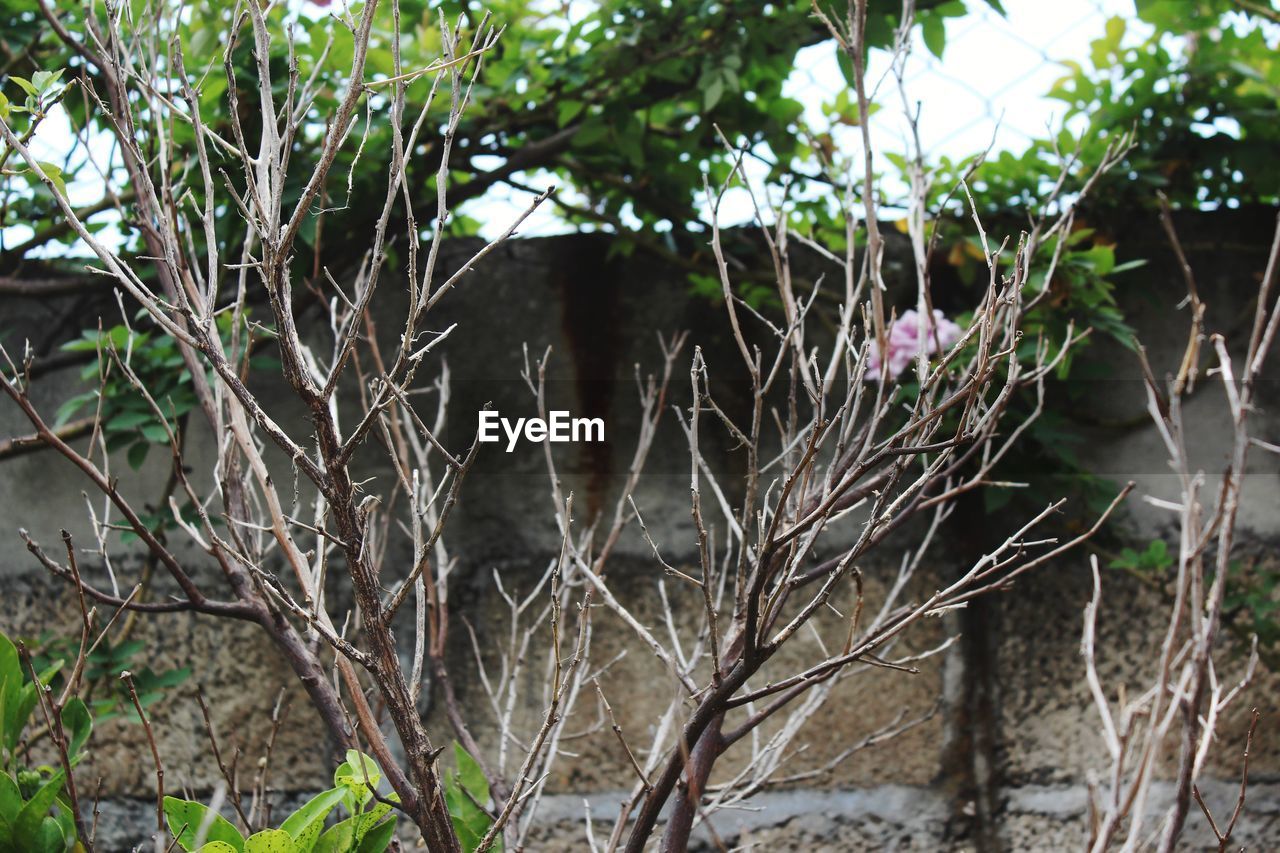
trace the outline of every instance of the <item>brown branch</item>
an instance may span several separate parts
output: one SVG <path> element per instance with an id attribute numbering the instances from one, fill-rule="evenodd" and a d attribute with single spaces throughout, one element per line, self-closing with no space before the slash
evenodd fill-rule
<path id="1" fill-rule="evenodd" d="M 1237 822 L 1243 811 L 1246 799 L 1252 743 L 1260 717 L 1260 713 L 1256 707 L 1252 711 L 1250 726 L 1247 733 L 1245 747 L 1243 755 L 1243 764 L 1240 790 L 1236 804 L 1224 835 L 1220 842 L 1220 851 L 1225 851 Z"/>
<path id="2" fill-rule="evenodd" d="M 212 600 L 202 597 L 198 602 L 190 600 L 173 600 L 165 602 L 134 602 L 131 596 L 124 598 L 99 590 L 81 579 L 69 568 L 61 565 L 48 556 L 37 542 L 31 538 L 26 529 L 19 529 L 19 535 L 23 540 L 29 552 L 51 573 L 71 584 L 77 591 L 98 602 L 129 611 L 154 613 L 195 612 L 244 620 L 257 621 L 260 615 L 258 609 L 250 604 L 239 602 L 227 602 Z M 63 531 L 64 537 L 70 535 Z"/>
<path id="3" fill-rule="evenodd" d="M 49 447 L 39 432 L 0 440 L 0 461 L 17 457 Z M 52 433 L 63 441 L 71 441 L 90 434 L 96 422 L 95 417 L 87 417 L 52 428 Z"/>
<path id="4" fill-rule="evenodd" d="M 42 299 L 72 295 L 106 289 L 110 280 L 101 276 L 74 276 L 50 278 L 0 276 L 0 296 Z"/>
<path id="5" fill-rule="evenodd" d="M 1275 23 L 1280 23 L 1280 13 L 1274 9 L 1253 0 L 1233 0 L 1235 5 L 1249 13 L 1257 15 Z"/>
<path id="6" fill-rule="evenodd" d="M 65 700 L 54 700 L 50 687 L 42 683 L 26 645 L 18 642 L 18 651 L 31 676 L 41 710 L 46 720 L 46 728 L 57 750 L 65 779 L 66 792 L 77 834 L 87 846 L 88 853 L 93 853 L 92 840 L 86 829 L 81 811 L 71 758 L 68 752 L 68 740 L 61 718 Z M 82 669 L 87 656 L 83 640 L 76 661 L 77 673 Z M 85 619 L 86 633 L 88 626 L 87 613 Z M 75 682 L 69 680 L 68 687 Z"/>
<path id="7" fill-rule="evenodd" d="M 137 514 L 128 502 L 120 493 L 114 480 L 109 480 L 93 462 L 72 448 L 51 430 L 32 404 L 24 391 L 20 391 L 16 385 L 16 381 L 0 375 L 0 388 L 17 404 L 44 442 L 57 451 L 80 470 L 112 502 L 125 518 L 131 528 L 166 568 L 192 604 L 198 607 L 205 602 L 205 597 L 175 558 Z"/>
<path id="8" fill-rule="evenodd" d="M 228 786 L 228 792 L 230 800 L 246 831 L 251 832 L 252 826 L 242 807 L 240 792 L 236 778 L 223 760 L 207 704 L 202 690 L 198 686 L 194 692 L 201 710 L 206 733 L 216 762 L 222 775 Z"/>
<path id="9" fill-rule="evenodd" d="M 131 672 L 127 670 L 120 673 L 120 679 L 126 682 L 130 697 L 143 727 L 153 760 L 157 785 L 156 794 L 156 809 L 157 831 L 158 837 L 163 835 L 165 827 L 164 806 L 164 779 L 165 773 L 152 727 L 140 701 Z"/>
<path id="10" fill-rule="evenodd" d="M 12 257 L 22 258 L 29 251 L 73 232 L 73 227 L 65 220 L 55 222 L 37 232 L 29 239 L 6 250 L 6 254 Z M 136 194 L 131 191 L 118 194 L 110 194 L 99 202 L 76 210 L 76 215 L 83 220 L 107 210 L 118 207 L 122 204 L 134 200 Z"/>

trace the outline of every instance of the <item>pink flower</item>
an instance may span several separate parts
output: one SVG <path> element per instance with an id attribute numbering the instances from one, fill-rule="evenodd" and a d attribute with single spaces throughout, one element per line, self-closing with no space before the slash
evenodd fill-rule
<path id="1" fill-rule="evenodd" d="M 890 379 L 895 378 L 914 362 L 919 348 L 920 316 L 914 309 L 909 309 L 895 320 L 889 330 L 888 339 L 888 374 Z M 947 350 L 961 338 L 963 331 L 957 324 L 945 318 L 940 310 L 934 309 L 931 323 L 925 329 L 924 353 L 928 356 Z M 881 359 L 877 343 L 872 341 L 868 357 L 867 378 L 878 382 L 881 368 Z"/>

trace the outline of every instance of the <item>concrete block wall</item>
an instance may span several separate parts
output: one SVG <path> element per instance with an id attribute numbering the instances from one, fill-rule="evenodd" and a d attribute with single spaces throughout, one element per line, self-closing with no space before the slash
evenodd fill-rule
<path id="1" fill-rule="evenodd" d="M 755 850 L 1061 850 L 1081 846 L 1088 779 L 1108 766 L 1083 674 L 1078 641 L 1091 583 L 1083 550 L 905 640 L 920 649 L 958 632 L 961 642 L 913 676 L 871 668 L 848 680 L 810 726 L 809 748 L 791 761 L 796 771 L 817 766 L 907 709 L 920 714 L 939 703 L 933 718 L 899 738 L 861 751 L 823 777 L 761 795 L 754 810 L 724 813 L 713 822 L 721 839 Z M 737 361 L 716 307 L 691 297 L 681 274 L 641 258 L 610 258 L 605 237 L 567 237 L 512 242 L 494 253 L 447 302 L 433 325 L 463 324 L 443 349 L 453 375 L 453 402 L 446 442 L 467 440 L 486 401 L 517 415 L 533 411 L 520 376 L 525 344 L 535 356 L 552 345 L 550 394 L 573 413 L 606 418 L 609 442 L 604 448 L 567 446 L 559 456 L 567 483 L 591 509 L 610 506 L 631 455 L 636 407 L 632 365 L 658 365 L 657 331 L 692 330 L 714 373 Z M 333 767 L 323 731 L 284 664 L 253 627 L 178 614 L 139 619 L 135 631 L 162 666 L 191 666 L 194 676 L 155 708 L 155 725 L 171 788 L 207 793 L 217 782 L 193 688 L 205 691 L 220 739 L 241 749 L 246 769 L 261 755 L 281 689 L 289 710 L 271 757 L 273 783 L 285 800 L 326 785 Z M 508 455 L 497 446 L 478 463 L 450 529 L 450 549 L 459 559 L 456 605 L 487 639 L 497 636 L 503 616 L 489 579 L 496 570 L 512 588 L 532 582 L 558 548 L 541 454 L 525 446 Z M 20 526 L 46 544 L 57 544 L 60 527 L 87 536 L 82 486 L 71 466 L 43 451 L 0 463 L 0 628 L 18 635 L 77 624 L 70 592 L 43 574 L 15 535 Z M 1124 349 L 1099 341 L 1087 355 L 1109 375 L 1089 385 L 1080 419 L 1081 459 L 1095 474 L 1138 481 L 1138 492 L 1168 497 L 1169 480 L 1159 439 L 1141 420 L 1143 402 L 1136 363 Z M 1222 748 L 1202 789 L 1218 813 L 1231 810 L 1249 707 L 1264 712 L 1254 750 L 1250 803 L 1239 832 L 1250 849 L 1280 849 L 1280 681 L 1262 671 L 1250 694 L 1221 726 Z M 1264 210 L 1192 215 L 1183 225 L 1191 261 L 1203 274 L 1210 327 L 1237 332 L 1261 270 L 1271 219 Z M 1119 297 L 1160 373 L 1180 358 L 1186 318 L 1173 312 L 1182 285 L 1153 220 L 1113 228 L 1122 255 L 1148 257 L 1152 263 L 1117 280 Z M 573 745 L 587 759 L 562 763 L 551 780 L 538 850 L 583 850 L 584 798 L 597 820 L 609 820 L 631 773 L 608 730 Z M 98 727 L 84 772 L 102 779 L 106 849 L 131 849 L 152 820 L 150 763 L 138 726 L 115 720 Z M 1163 591 L 1120 572 L 1107 572 L 1105 604 L 1099 617 L 1101 671 L 1109 683 L 1142 684 L 1163 626 Z M 687 460 L 679 430 L 668 420 L 635 498 L 670 561 L 695 562 L 687 503 Z M 1241 520 L 1241 555 L 1271 561 L 1280 531 L 1280 459 L 1257 452 L 1252 457 Z M 669 689 L 658 665 L 633 649 L 601 679 L 606 691 L 636 694 L 614 706 L 624 730 L 644 732 Z M 1009 509 L 988 514 L 976 503 L 963 518 L 968 534 L 944 541 L 919 583 L 927 590 L 963 566 L 970 549 L 1016 525 Z M 640 615 L 656 613 L 655 572 L 648 546 L 637 537 L 626 537 L 612 571 Z M 1206 471 L 1220 471 L 1225 412 L 1210 381 L 1190 403 L 1187 419 Z M 1135 497 L 1113 535 L 1139 544 L 1168 533 L 1171 518 Z M 1268 378 L 1254 432 L 1266 441 L 1280 442 L 1279 384 Z M 626 628 L 603 613 L 596 624 L 595 656 L 603 661 L 632 642 Z M 461 628 L 454 651 L 464 704 L 483 706 Z M 48 318 L 48 306 L 13 301 L 4 306 L 10 330 L 37 327 Z M 77 390 L 73 370 L 49 375 L 38 394 L 48 410 Z M 301 426 L 284 393 L 266 381 L 261 387 L 283 424 Z M 159 488 L 155 474 L 123 473 L 126 493 L 143 497 Z M 1198 849 L 1212 838 L 1201 815 L 1192 813 L 1186 849 Z M 0 402 L 0 436 L 26 432 L 14 407 Z M 731 474 L 735 460 L 729 444 L 705 444 L 713 465 Z M 387 283 L 380 324 L 390 336 L 397 307 L 394 286 Z M 895 565 L 900 551 L 891 547 L 865 571 L 873 586 L 879 570 Z M 122 547 L 115 568 L 126 577 L 138 571 L 139 558 Z M 192 433 L 198 471 L 206 461 L 210 435 Z M 455 265 L 474 248 L 463 242 L 448 246 L 444 266 Z M 215 574 L 192 555 L 197 575 L 216 583 Z M 439 709 L 428 702 L 423 710 L 445 731 Z M 482 720 L 475 731 L 483 744 L 494 734 Z M 370 456 L 370 476 L 387 477 Z M 813 649 L 793 649 L 797 663 Z"/>

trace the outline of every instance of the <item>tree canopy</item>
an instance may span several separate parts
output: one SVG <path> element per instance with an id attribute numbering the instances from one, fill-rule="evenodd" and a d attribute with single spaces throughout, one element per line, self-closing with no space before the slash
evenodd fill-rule
<path id="1" fill-rule="evenodd" d="M 791 179 L 797 215 L 818 227 L 834 211 L 820 188 L 834 167 L 829 133 L 803 125 L 803 104 L 783 93 L 798 51 L 831 38 L 808 0 L 755 3 L 714 0 L 548 4 L 523 0 L 476 3 L 404 1 L 381 17 L 371 40 L 362 105 L 335 167 L 347 179 L 340 198 L 328 197 L 304 227 L 303 252 L 365 235 L 379 211 L 374 192 L 385 165 L 363 152 L 386 150 L 391 123 L 371 118 L 384 105 L 398 50 L 403 74 L 414 75 L 405 112 L 438 124 L 449 109 L 442 97 L 433 102 L 428 68 L 440 60 L 441 23 L 459 21 L 465 32 L 487 15 L 506 31 L 484 61 L 469 110 L 453 140 L 453 202 L 480 197 L 498 186 L 530 189 L 530 175 L 550 176 L 561 188 L 554 201 L 568 222 L 626 233 L 650 247 L 673 247 L 704 226 L 699 207 L 704 177 L 723 178 L 732 160 L 725 139 L 768 166 L 771 180 Z M 1070 180 L 1084 180 L 1118 130 L 1136 128 L 1136 148 L 1110 179 L 1120 191 L 1099 195 L 1114 202 L 1148 203 L 1160 187 L 1179 205 L 1275 201 L 1280 180 L 1273 152 L 1280 125 L 1280 64 L 1275 58 L 1277 15 L 1268 4 L 1238 0 L 1137 0 L 1138 23 L 1155 30 L 1148 38 L 1133 38 L 1119 17 L 1108 22 L 1086 65 L 1071 63 L 1050 95 L 1067 103 L 1068 117 L 1088 116 L 1090 128 L 1078 138 L 1064 131 L 990 158 L 971 180 L 977 202 L 995 213 L 1033 205 L 1052 161 L 1077 156 Z M 47 25 L 46 16 L 77 29 L 86 7 L 67 0 L 1 0 L 2 117 L 20 128 L 63 107 L 72 126 L 103 137 L 109 112 L 94 101 L 100 69 L 87 64 Z M 186 77 L 200 92 L 201 121 L 224 137 L 257 131 L 253 46 L 240 9 L 219 0 L 180 4 L 136 0 L 118 13 L 147 17 L 182 46 Z M 315 158 L 327 133 L 325 119 L 347 87 L 357 9 L 330 4 L 272 5 L 269 22 L 292 40 L 276 39 L 272 66 L 298 65 L 304 79 L 318 80 L 311 131 L 294 141 L 294 158 Z M 59 227 L 49 193 L 9 163 L 4 176 L 4 227 L 26 222 L 36 236 L 6 240 L 4 266 L 12 270 L 30 249 L 72 236 Z M 442 140 L 426 133 L 411 159 L 410 186 L 426 207 L 417 216 L 427 229 Z M 915 11 L 928 50 L 944 53 L 947 19 L 967 14 L 960 0 L 922 0 Z M 892 47 L 902 7 L 886 0 L 872 5 L 867 37 L 874 50 Z M 86 148 L 50 140 L 62 179 L 69 182 L 86 169 Z M 947 195 L 971 161 L 942 158 L 923 165 L 934 171 L 937 200 Z M 827 106 L 832 124 L 857 125 L 857 106 L 841 98 Z M 461 215 L 449 226 L 463 234 L 477 226 Z M 239 116 L 229 109 L 228 80 L 234 78 Z M 398 15 L 403 33 L 393 45 L 391 15 Z M 172 80 L 172 55 L 154 57 Z M 110 219 L 112 198 L 91 200 Z M 128 186 L 111 186 L 128 211 Z M 891 158 L 881 168 L 907 168 L 907 158 Z M 93 14 L 107 15 L 117 7 L 92 3 Z M 229 45 L 215 34 L 238 33 Z"/>

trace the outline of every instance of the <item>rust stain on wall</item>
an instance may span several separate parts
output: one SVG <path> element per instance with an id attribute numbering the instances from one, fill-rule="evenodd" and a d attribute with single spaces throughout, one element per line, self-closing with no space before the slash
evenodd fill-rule
<path id="1" fill-rule="evenodd" d="M 619 318 L 621 272 L 617 260 L 608 258 L 609 241 L 593 235 L 583 235 L 564 241 L 551 270 L 553 283 L 561 293 L 563 331 L 574 367 L 576 401 L 575 416 L 605 419 L 605 442 L 578 444 L 575 471 L 586 473 L 588 519 L 598 515 L 612 474 L 612 456 L 610 411 L 614 398 L 623 330 Z"/>

